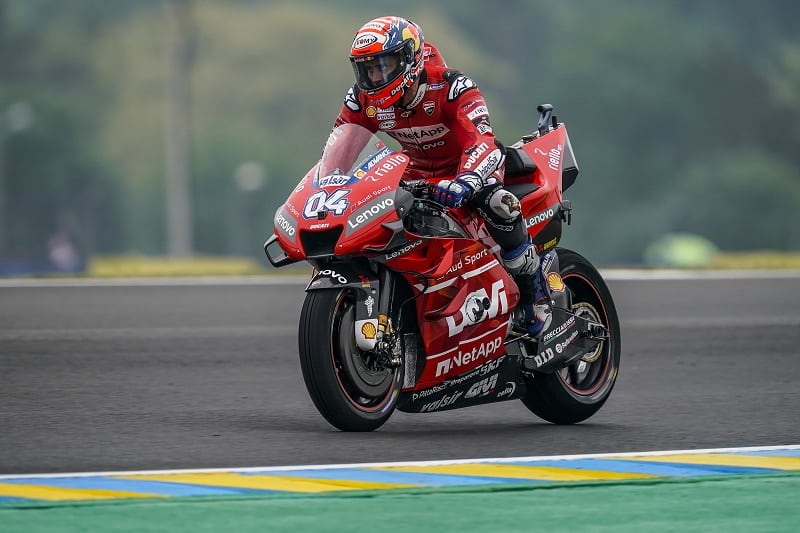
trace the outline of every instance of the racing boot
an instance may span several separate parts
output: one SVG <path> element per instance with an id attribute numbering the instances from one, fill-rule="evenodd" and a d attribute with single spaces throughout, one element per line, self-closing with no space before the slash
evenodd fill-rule
<path id="1" fill-rule="evenodd" d="M 501 256 L 506 267 L 513 276 L 520 290 L 520 307 L 523 312 L 523 320 L 517 327 L 531 337 L 537 338 L 550 324 L 552 316 L 552 306 L 549 289 L 542 270 L 544 264 L 550 265 L 555 251 L 551 250 L 543 255 L 541 261 L 532 242 L 526 242 L 514 249 L 502 252 Z"/>
<path id="2" fill-rule="evenodd" d="M 541 268 L 532 276 L 528 276 L 530 288 L 528 289 L 533 296 L 532 300 L 523 301 L 521 297 L 521 306 L 523 311 L 524 317 L 522 325 L 524 331 L 531 337 L 538 338 L 550 324 L 552 319 L 552 303 L 547 285 L 541 273 Z"/>

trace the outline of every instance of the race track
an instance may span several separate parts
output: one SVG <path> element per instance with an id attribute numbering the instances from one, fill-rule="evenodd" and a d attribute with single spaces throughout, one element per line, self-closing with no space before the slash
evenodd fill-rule
<path id="1" fill-rule="evenodd" d="M 345 434 L 332 429 L 317 413 L 305 391 L 297 358 L 297 324 L 305 285 L 296 279 L 172 280 L 85 283 L 37 281 L 0 283 L 0 474 L 298 465 L 525 456 L 800 444 L 800 276 L 772 274 L 716 279 L 628 279 L 624 273 L 610 272 L 608 278 L 622 320 L 623 352 L 620 378 L 608 403 L 588 422 L 564 428 L 538 420 L 518 401 L 434 414 L 414 415 L 397 412 L 382 429 L 370 434 Z"/>

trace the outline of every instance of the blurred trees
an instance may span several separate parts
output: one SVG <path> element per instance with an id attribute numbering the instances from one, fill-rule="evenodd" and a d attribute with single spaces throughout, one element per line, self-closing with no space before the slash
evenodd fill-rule
<path id="1" fill-rule="evenodd" d="M 570 194 L 576 214 L 563 242 L 601 263 L 640 262 L 644 248 L 667 233 L 688 232 L 704 236 L 724 250 L 800 250 L 800 42 L 793 21 L 800 19 L 800 3 L 777 0 L 754 4 L 740 0 L 693 2 L 554 0 L 511 0 L 495 4 L 470 0 L 431 2 L 408 0 L 399 14 L 396 3 L 383 0 L 314 1 L 194 1 L 194 38 L 190 77 L 191 141 L 190 161 L 195 249 L 198 253 L 258 255 L 276 209 L 295 182 L 315 160 L 353 76 L 346 55 L 354 32 L 365 20 L 388 13 L 405 15 L 422 24 L 426 37 L 439 46 L 449 64 L 472 75 L 485 92 L 498 136 L 508 144 L 534 127 L 536 103 L 551 102 L 569 130 L 582 172 Z M 7 246 L 0 257 L 43 257 L 50 236 L 66 225 L 78 229 L 80 245 L 91 253 L 141 252 L 157 254 L 166 251 L 164 126 L 167 35 L 162 0 L 70 0 L 0 0 L 0 110 L 24 100 L 35 110 L 35 124 L 6 138 L 4 145 L 5 219 L 0 222 Z M 240 168 L 261 169 L 259 180 L 241 180 Z"/>

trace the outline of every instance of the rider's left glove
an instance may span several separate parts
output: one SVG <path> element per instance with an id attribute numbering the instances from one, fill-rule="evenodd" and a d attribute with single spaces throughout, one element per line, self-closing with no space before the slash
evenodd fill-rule
<path id="1" fill-rule="evenodd" d="M 435 201 L 449 207 L 459 207 L 465 202 L 469 201 L 475 190 L 466 177 L 458 177 L 452 180 L 441 180 L 436 186 L 434 190 L 433 195 Z"/>

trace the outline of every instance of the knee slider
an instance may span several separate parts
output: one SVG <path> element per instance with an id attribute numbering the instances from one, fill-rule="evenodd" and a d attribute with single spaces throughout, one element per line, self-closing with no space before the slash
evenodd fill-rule
<path id="1" fill-rule="evenodd" d="M 496 216 L 500 218 L 506 223 L 510 223 L 521 216 L 521 209 L 520 202 L 514 194 L 502 187 L 499 187 L 494 189 L 488 198 L 488 204 L 489 208 Z"/>

